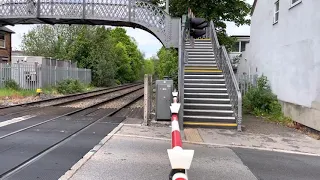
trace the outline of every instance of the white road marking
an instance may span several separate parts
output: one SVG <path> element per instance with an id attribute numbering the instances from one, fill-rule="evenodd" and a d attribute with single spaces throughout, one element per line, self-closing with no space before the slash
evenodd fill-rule
<path id="1" fill-rule="evenodd" d="M 35 117 L 35 115 L 25 115 L 27 116 L 23 116 L 16 118 L 15 118 L 2 122 L 0 122 L 0 127 L 2 127 L 12 124 L 20 122 L 31 118 Z"/>

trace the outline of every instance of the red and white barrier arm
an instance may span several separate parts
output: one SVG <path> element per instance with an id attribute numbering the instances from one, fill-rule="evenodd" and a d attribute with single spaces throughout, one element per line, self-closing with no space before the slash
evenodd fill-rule
<path id="1" fill-rule="evenodd" d="M 184 150 L 182 147 L 182 142 L 179 125 L 178 119 L 178 115 L 180 107 L 180 103 L 177 102 L 178 92 L 173 92 L 173 102 L 170 107 L 172 115 L 171 119 L 172 129 L 171 133 L 172 135 L 172 149 L 168 149 L 168 154 L 172 169 L 171 174 L 170 172 L 169 179 L 172 180 L 188 180 L 187 175 L 187 169 L 191 169 L 190 168 L 194 153 L 194 150 Z"/>

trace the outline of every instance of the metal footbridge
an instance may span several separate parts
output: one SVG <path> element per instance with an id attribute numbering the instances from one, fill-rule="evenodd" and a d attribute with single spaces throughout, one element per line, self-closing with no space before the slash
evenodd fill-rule
<path id="1" fill-rule="evenodd" d="M 0 26 L 20 24 L 78 24 L 101 25 L 123 26 L 143 29 L 154 35 L 166 47 L 178 47 L 178 43 L 179 24 L 180 18 L 172 18 L 170 15 L 160 8 L 142 0 L 1 0 L 0 5 Z"/>

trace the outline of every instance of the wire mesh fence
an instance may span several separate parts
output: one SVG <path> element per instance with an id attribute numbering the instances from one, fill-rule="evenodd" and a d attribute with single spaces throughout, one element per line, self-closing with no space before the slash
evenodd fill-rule
<path id="1" fill-rule="evenodd" d="M 32 90 L 49 86 L 55 86 L 60 81 L 67 79 L 77 79 L 83 83 L 87 84 L 91 83 L 91 69 L 86 69 L 71 67 L 64 67 L 50 66 L 43 64 L 36 64 L 38 63 L 30 64 L 23 64 L 19 63 L 13 64 L 0 64 L 0 88 L 4 87 L 6 81 L 10 80 L 14 80 L 22 89 Z"/>
<path id="2" fill-rule="evenodd" d="M 250 87 L 256 87 L 258 78 L 258 75 L 238 75 L 237 78 L 239 85 L 240 90 L 242 94 L 243 97 L 248 91 Z"/>

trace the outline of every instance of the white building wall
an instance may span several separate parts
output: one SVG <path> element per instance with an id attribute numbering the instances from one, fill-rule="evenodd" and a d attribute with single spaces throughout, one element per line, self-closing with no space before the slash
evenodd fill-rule
<path id="1" fill-rule="evenodd" d="M 320 0 L 305 0 L 294 7 L 290 8 L 290 0 L 280 0 L 279 22 L 273 25 L 274 4 L 276 0 L 259 0 L 256 6 L 253 16 L 252 15 L 250 42 L 247 46 L 244 58 L 248 61 L 244 63 L 249 64 L 249 68 L 241 68 L 249 71 L 250 68 L 251 74 L 257 72 L 259 75 L 263 74 L 267 76 L 271 84 L 273 92 L 277 95 L 280 100 L 308 107 L 311 107 L 312 102 L 317 100 L 320 101 L 320 13 L 319 9 L 320 5 Z M 242 59 L 241 63 L 245 62 Z"/>

